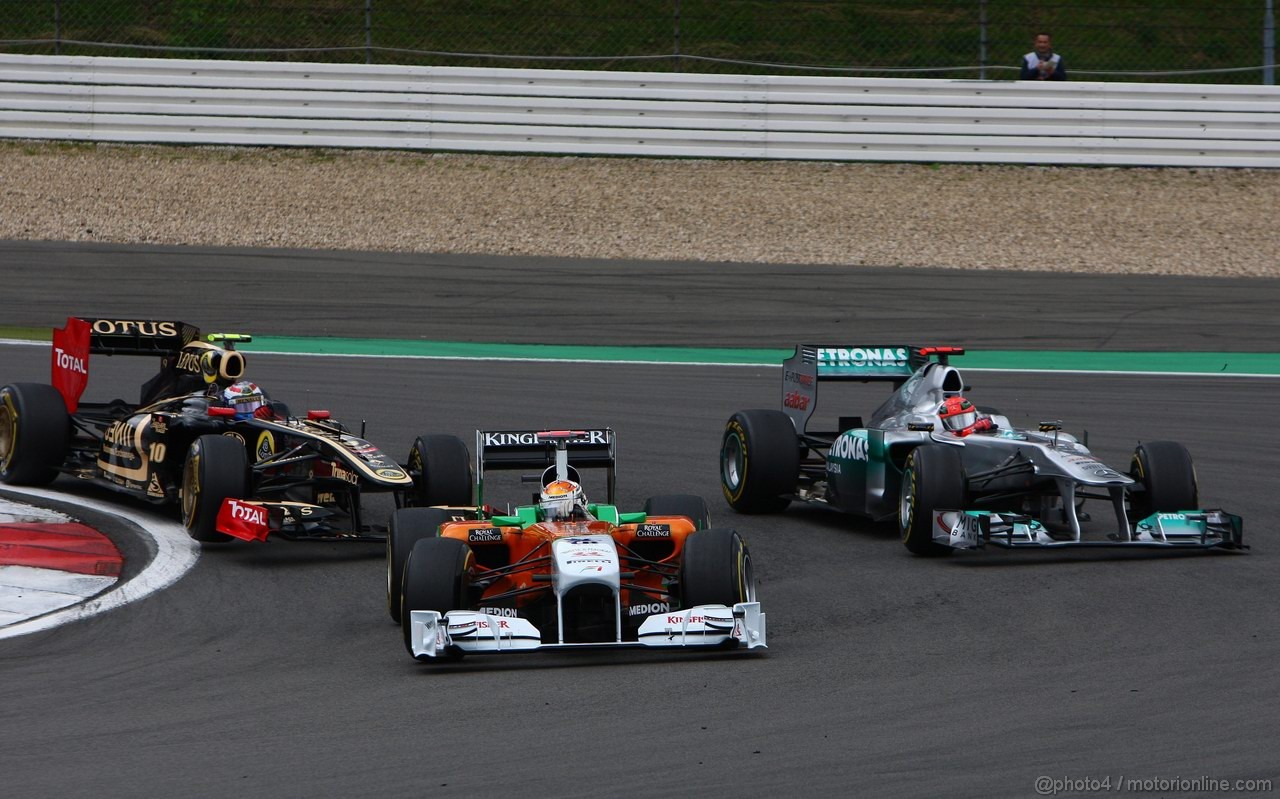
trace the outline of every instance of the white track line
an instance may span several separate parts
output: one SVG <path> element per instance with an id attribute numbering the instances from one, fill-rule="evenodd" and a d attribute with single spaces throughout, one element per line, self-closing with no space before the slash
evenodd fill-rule
<path id="1" fill-rule="evenodd" d="M 140 574 L 105 593 L 87 602 L 0 629 L 0 640 L 44 630 L 96 615 L 144 598 L 173 584 L 196 564 L 199 554 L 199 545 L 190 538 L 184 527 L 177 523 L 148 518 L 121 507 L 96 500 L 78 497 L 51 490 L 5 486 L 5 490 L 35 498 L 51 499 L 88 508 L 124 519 L 135 525 L 155 543 L 156 554 Z"/>

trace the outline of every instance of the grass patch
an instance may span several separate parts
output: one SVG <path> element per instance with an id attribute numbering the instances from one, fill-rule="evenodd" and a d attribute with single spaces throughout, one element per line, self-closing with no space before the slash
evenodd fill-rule
<path id="1" fill-rule="evenodd" d="M 0 339 L 14 339 L 40 341 L 51 341 L 52 337 L 52 329 L 48 327 L 38 328 L 23 327 L 0 325 Z"/>
<path id="2" fill-rule="evenodd" d="M 60 21 L 54 21 L 55 2 L 0 0 L 0 37 L 47 40 L 33 45 L 0 45 L 0 51 L 53 53 L 54 39 L 184 48 L 189 50 L 131 51 L 62 43 L 62 55 L 149 55 L 171 57 L 386 63 L 490 67 L 522 67 L 773 74 L 830 74 L 815 70 L 697 60 L 704 58 L 816 67 L 902 68 L 978 66 L 981 36 L 979 0 L 548 0 L 518 4 L 509 0 L 375 0 L 366 18 L 366 0 L 173 0 L 164 3 L 129 0 L 60 0 Z M 1256 67 L 1262 63 L 1263 2 L 1166 4 L 1152 0 L 1074 0 L 1070 3 L 1031 3 L 1026 0 L 986 0 L 987 65 L 1013 68 L 1038 30 L 1050 30 L 1071 71 L 1157 71 Z M 1100 79 L 1260 83 L 1262 70 L 1189 76 L 1109 76 Z M 269 54 L 218 53 L 214 48 L 333 48 Z M 966 73 L 909 73 L 922 77 L 977 78 L 977 69 Z M 552 60 L 559 56 L 596 57 L 598 61 L 568 62 Z M 1011 70 L 992 71 L 987 77 L 1012 77 Z M 883 71 L 857 74 L 887 76 L 901 73 Z M 653 60 L 621 60 L 641 56 L 660 56 Z"/>

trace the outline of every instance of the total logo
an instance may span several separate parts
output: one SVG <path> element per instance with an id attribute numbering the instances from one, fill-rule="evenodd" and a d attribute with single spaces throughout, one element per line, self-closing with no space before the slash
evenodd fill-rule
<path id="1" fill-rule="evenodd" d="M 811 398 L 803 393 L 798 391 L 792 391 L 785 394 L 783 400 L 784 407 L 800 410 L 807 410 L 811 400 Z"/>
<path id="2" fill-rule="evenodd" d="M 874 366 L 885 365 L 900 366 L 906 364 L 909 358 L 907 348 L 854 348 L 823 348 L 818 350 L 819 360 L 820 365 L 833 366 Z"/>
<path id="3" fill-rule="evenodd" d="M 260 506 L 246 504 L 233 499 L 228 499 L 232 518 L 238 520 L 247 522 L 251 524 L 264 526 L 267 525 L 267 513 L 265 509 Z"/>
<path id="4" fill-rule="evenodd" d="M 55 358 L 58 368 L 64 369 L 84 375 L 88 375 L 87 367 L 84 359 L 75 357 L 67 353 L 60 347 L 54 347 Z"/>
<path id="5" fill-rule="evenodd" d="M 868 461 L 868 443 L 866 437 L 851 433 L 843 435 L 836 439 L 830 451 L 831 457 L 847 460 Z"/>

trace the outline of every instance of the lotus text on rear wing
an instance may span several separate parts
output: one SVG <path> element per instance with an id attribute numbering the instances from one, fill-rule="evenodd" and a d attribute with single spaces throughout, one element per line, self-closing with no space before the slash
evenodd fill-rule
<path id="1" fill-rule="evenodd" d="M 176 323 L 165 321 L 157 322 L 151 321 L 95 319 L 91 325 L 94 332 L 105 335 L 135 333 L 146 336 L 177 336 L 179 332 Z"/>

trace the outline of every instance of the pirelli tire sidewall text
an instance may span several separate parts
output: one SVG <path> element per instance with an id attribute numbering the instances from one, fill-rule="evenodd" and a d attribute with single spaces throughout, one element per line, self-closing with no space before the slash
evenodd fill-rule
<path id="1" fill-rule="evenodd" d="M 938 509 L 963 509 L 966 504 L 966 480 L 959 448 L 940 444 L 926 444 L 914 448 L 908 453 L 903 470 L 899 507 L 899 528 L 903 543 L 913 555 L 936 556 L 949 554 L 952 550 L 948 547 L 933 541 L 933 510 Z"/>
<path id="2" fill-rule="evenodd" d="M 56 478 L 66 457 L 71 435 L 71 421 L 61 394 L 50 384 L 16 383 L 0 387 L 0 481 L 14 485 L 46 485 Z"/>
<path id="3" fill-rule="evenodd" d="M 644 508 L 646 516 L 654 517 L 665 516 L 681 516 L 689 518 L 693 522 L 695 530 L 703 530 L 710 527 L 710 512 L 706 502 L 701 496 L 693 495 L 658 495 L 647 499 Z"/>
<path id="4" fill-rule="evenodd" d="M 720 604 L 732 607 L 735 603 L 755 601 L 756 592 L 751 557 L 746 543 L 736 530 L 729 528 L 713 528 L 695 532 L 685 539 L 681 567 L 681 601 L 684 608 L 710 604 Z"/>
<path id="5" fill-rule="evenodd" d="M 408 465 L 414 484 L 407 497 L 409 505 L 423 507 L 438 505 L 463 506 L 470 505 L 473 487 L 472 462 L 465 443 L 458 436 L 430 434 L 417 437 L 409 452 Z"/>
<path id="6" fill-rule="evenodd" d="M 412 655 L 411 612 L 415 610 L 433 610 L 443 614 L 456 609 L 469 609 L 470 577 L 473 561 L 471 550 L 465 542 L 450 538 L 426 538 L 416 542 L 406 562 L 402 590 L 401 625 L 406 648 Z"/>
<path id="7" fill-rule="evenodd" d="M 183 522 L 192 538 L 202 543 L 218 543 L 231 540 L 230 536 L 216 530 L 218 512 L 226 499 L 245 499 L 248 493 L 248 456 L 244 446 L 239 440 L 228 436 L 211 434 L 198 437 L 188 448 L 183 469 L 181 512 Z"/>
<path id="8" fill-rule="evenodd" d="M 736 511 L 744 513 L 773 513 L 783 511 L 790 503 L 789 495 L 794 493 L 799 475 L 800 447 L 793 423 L 784 412 L 771 410 L 745 410 L 733 414 L 726 424 L 721 445 L 721 487 L 726 500 Z"/>
<path id="9" fill-rule="evenodd" d="M 386 541 L 386 571 L 388 612 L 394 622 L 399 623 L 401 619 L 401 599 L 405 565 L 414 546 L 421 539 L 438 537 L 440 525 L 452 520 L 452 513 L 446 509 L 410 507 L 396 510 L 392 516 Z"/>
<path id="10" fill-rule="evenodd" d="M 1191 455 L 1183 444 L 1172 441 L 1152 441 L 1138 444 L 1131 459 L 1130 475 L 1143 489 L 1130 494 L 1130 518 L 1137 521 L 1154 513 L 1184 511 L 1198 509 L 1199 505 L 1197 477 Z"/>

